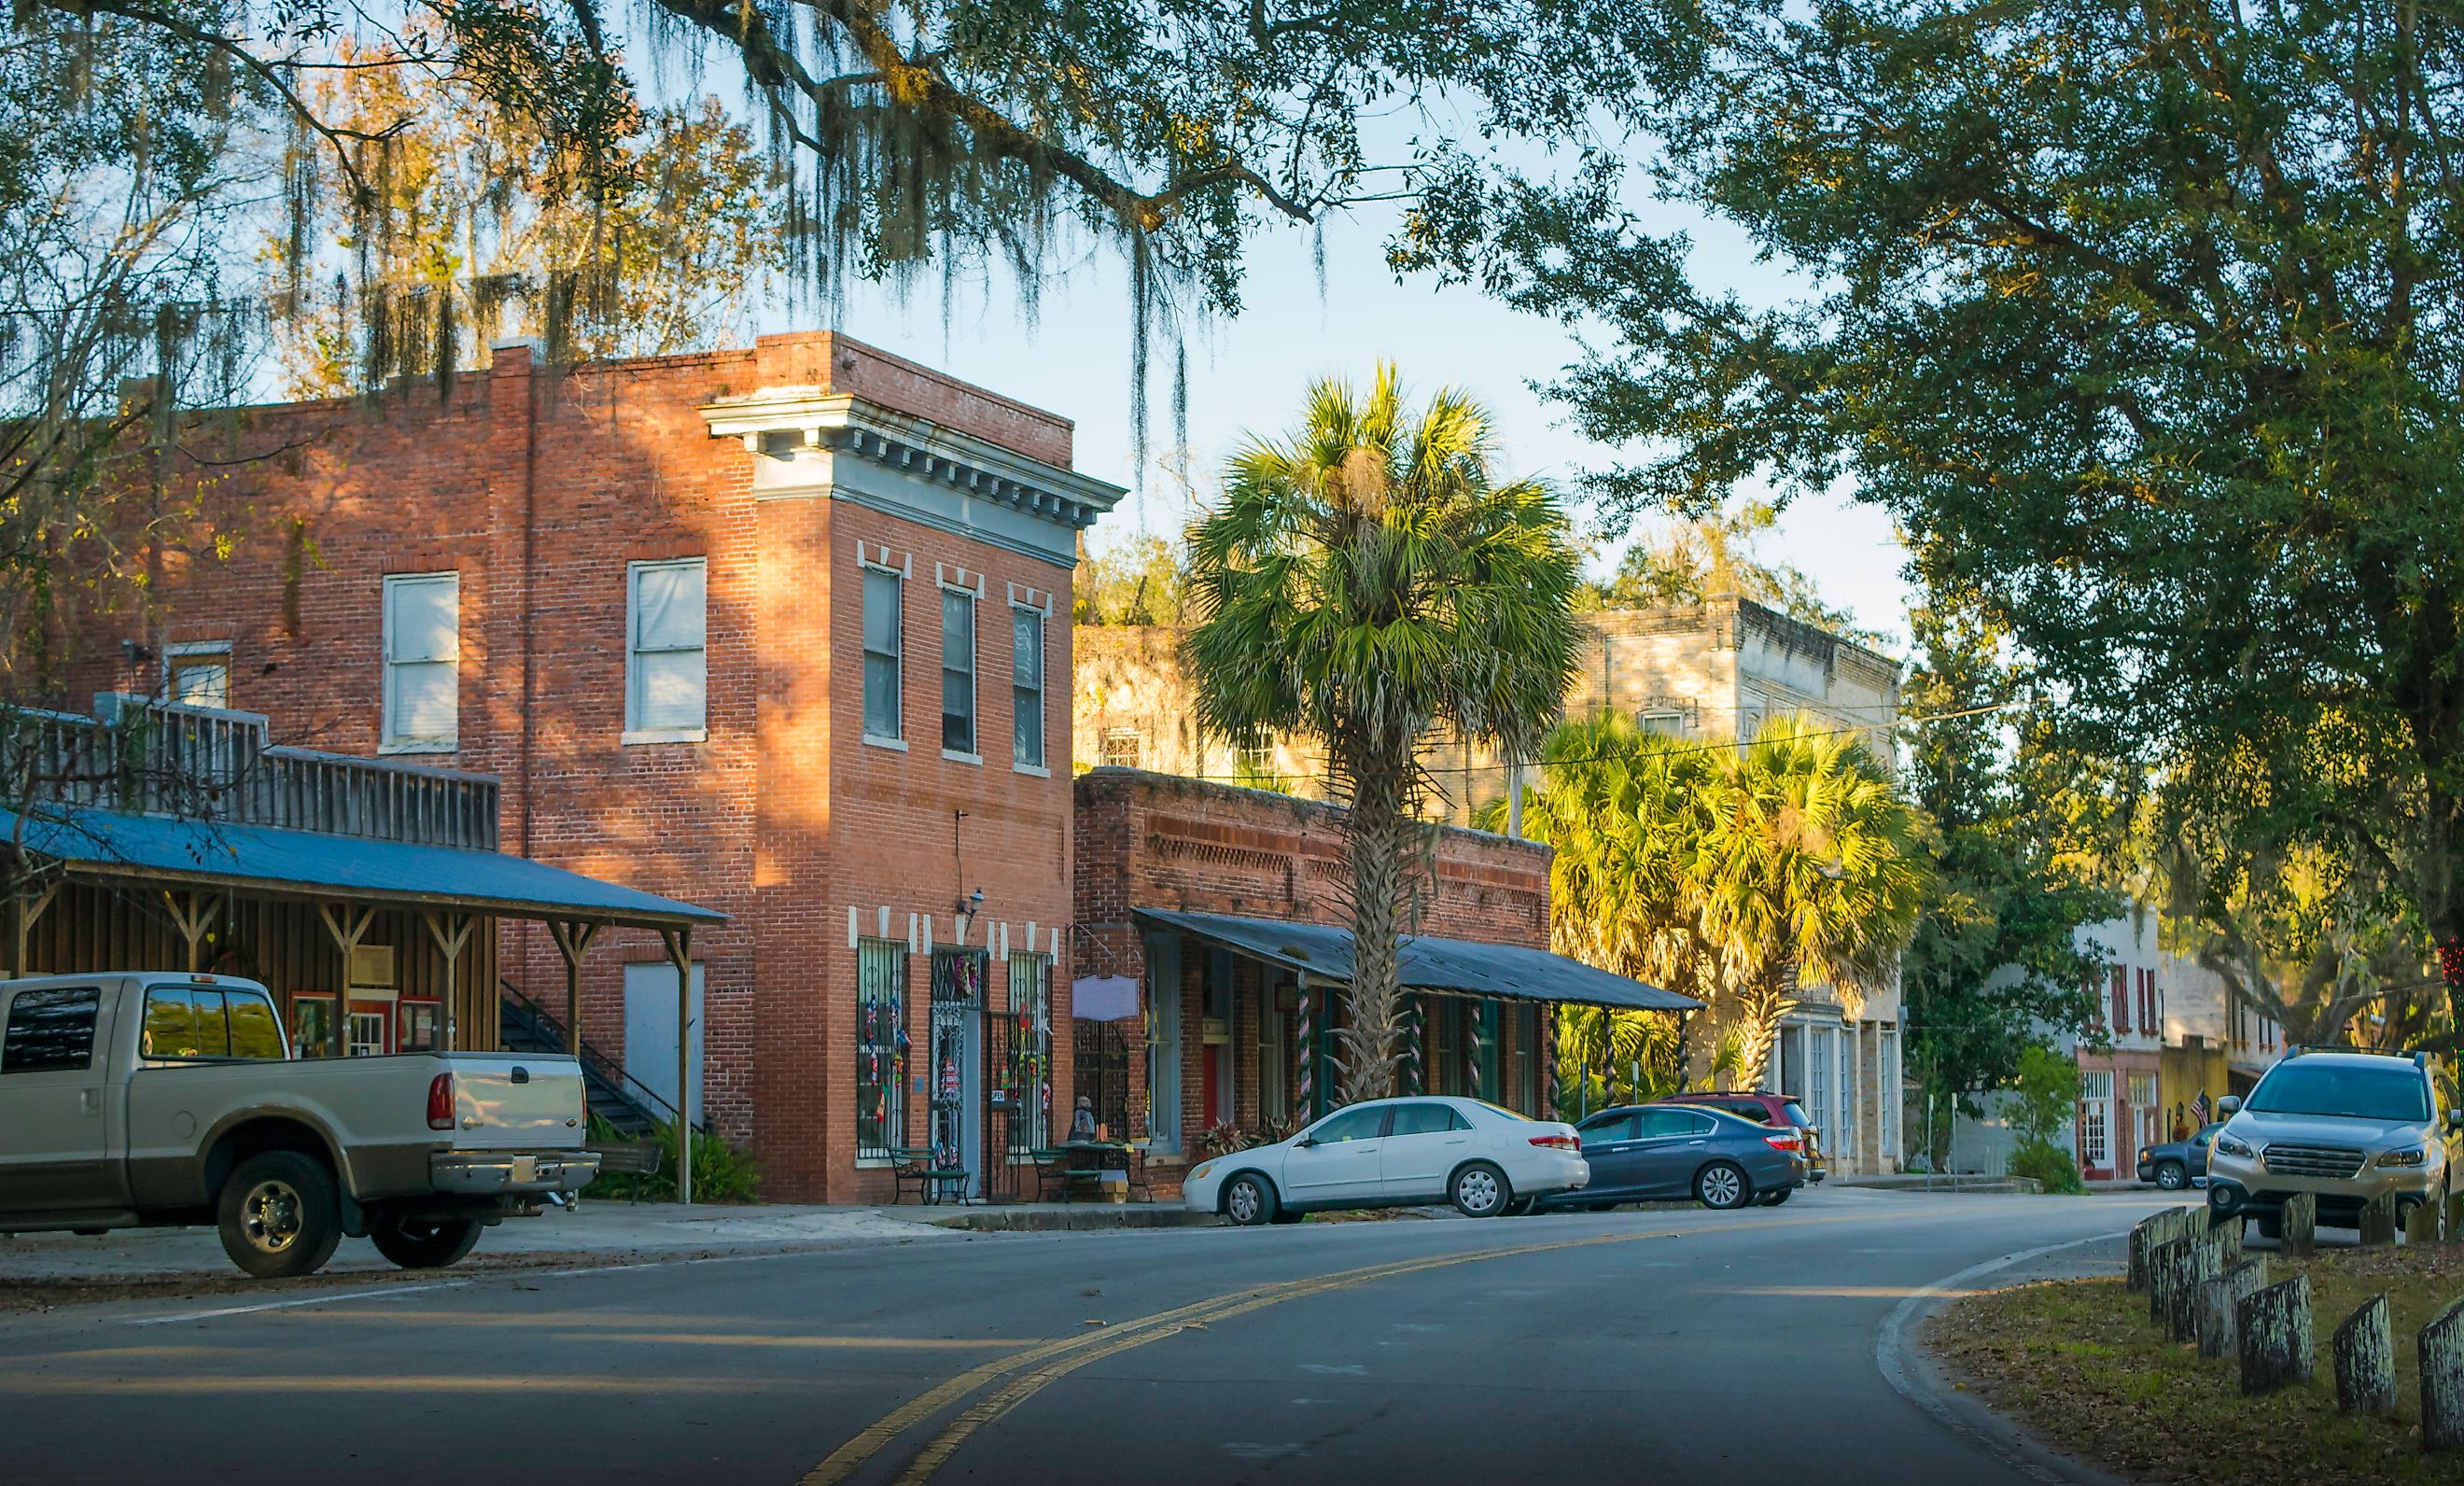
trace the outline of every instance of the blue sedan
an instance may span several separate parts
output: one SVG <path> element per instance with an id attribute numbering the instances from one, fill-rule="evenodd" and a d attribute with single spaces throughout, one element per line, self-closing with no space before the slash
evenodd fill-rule
<path id="1" fill-rule="evenodd" d="M 2211 1147 L 2217 1133 L 2224 1128 L 2224 1121 L 2214 1121 L 2205 1127 L 2188 1140 L 2142 1148 L 2137 1160 L 2137 1177 L 2143 1183 L 2151 1183 L 2166 1190 L 2180 1190 L 2187 1187 L 2205 1187 Z"/>
<path id="2" fill-rule="evenodd" d="M 1725 1209 L 1782 1203 L 1805 1182 L 1806 1168 L 1796 1131 L 1761 1125 L 1724 1112 L 1683 1105 L 1655 1104 L 1609 1109 L 1587 1118 L 1576 1126 L 1591 1177 L 1581 1189 L 1546 1198 L 1547 1206 L 1603 1210 L 1621 1202 L 1692 1197 L 1706 1207 Z"/>

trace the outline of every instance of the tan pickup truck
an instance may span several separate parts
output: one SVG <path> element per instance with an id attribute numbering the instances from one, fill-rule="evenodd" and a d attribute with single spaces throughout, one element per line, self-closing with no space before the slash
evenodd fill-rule
<path id="1" fill-rule="evenodd" d="M 585 1148 L 584 1091 L 579 1065 L 564 1055 L 437 1054 L 293 1062 L 272 995 L 253 981 L 199 974 L 116 972 L 0 982 L 0 1231 L 99 1231 L 136 1226 L 215 1225 L 233 1263 L 258 1278 L 306 1275 L 323 1266 L 343 1235 L 367 1236 L 389 1260 L 407 1269 L 450 1266 L 469 1253 L 482 1229 L 509 1215 L 535 1215 L 550 1194 L 573 1194 L 595 1175 L 599 1159 Z"/>

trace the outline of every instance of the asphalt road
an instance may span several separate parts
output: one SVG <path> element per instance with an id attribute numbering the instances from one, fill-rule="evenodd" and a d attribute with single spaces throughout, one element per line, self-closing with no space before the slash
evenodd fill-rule
<path id="1" fill-rule="evenodd" d="M 1896 1390 L 1877 1347 L 1910 1297 L 1988 1260 L 2118 1232 L 2161 1204 L 2156 1194 L 2063 1199 L 1815 1191 L 1781 1209 L 1305 1225 L 1295 1228 L 1015 1235 L 601 1270 L 438 1276 L 437 1287 L 275 1292 L 203 1302 L 86 1305 L 0 1321 L 0 1480 L 485 1483 L 1174 1482 L 1609 1481 L 1915 1483 L 2044 1480 Z M 2110 1242 L 2057 1251 L 2060 1262 L 2118 1255 Z"/>

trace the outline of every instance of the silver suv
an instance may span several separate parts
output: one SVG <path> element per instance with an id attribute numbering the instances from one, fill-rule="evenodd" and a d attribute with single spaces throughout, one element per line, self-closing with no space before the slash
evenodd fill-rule
<path id="1" fill-rule="evenodd" d="M 2450 1133 L 2464 1128 L 2464 1109 L 2449 1109 L 2441 1120 L 2428 1055 L 2297 1050 L 2264 1076 L 2245 1099 L 2225 1098 L 2218 1108 L 2229 1120 L 2213 1140 L 2210 1162 L 2209 1205 L 2219 1216 L 2254 1215 L 2265 1236 L 2276 1236 L 2283 1202 L 2298 1192 L 2315 1193 L 2319 1222 L 2355 1227 L 2362 1205 L 2383 1192 L 2394 1191 L 2399 1216 L 2424 1201 L 2442 1200 L 2450 1187 Z"/>

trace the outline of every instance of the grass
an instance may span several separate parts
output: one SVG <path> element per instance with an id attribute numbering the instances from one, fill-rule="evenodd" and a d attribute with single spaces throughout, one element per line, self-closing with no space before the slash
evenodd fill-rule
<path id="1" fill-rule="evenodd" d="M 2419 1328 L 2464 1293 L 2464 1246 L 2332 1251 L 2305 1262 L 2264 1252 L 2272 1282 L 2307 1271 L 2313 1291 L 2314 1380 L 2306 1386 L 2244 1400 L 2233 1360 L 2202 1361 L 2194 1344 L 2168 1342 L 2147 1316 L 2147 1300 L 2118 1278 L 2042 1283 L 1965 1297 L 1938 1316 L 1926 1331 L 1926 1344 L 1964 1388 L 2020 1419 L 2040 1437 L 2118 1475 L 2194 1485 L 2282 1480 L 2316 1486 L 2354 1483 L 2464 1482 L 2464 1453 L 2426 1456 L 2420 1450 L 2414 1337 Z M 2389 1295 L 2399 1385 L 2399 1416 L 2391 1421 L 2348 1417 L 2336 1412 L 2330 1339 L 2334 1328 L 2369 1297 Z"/>

